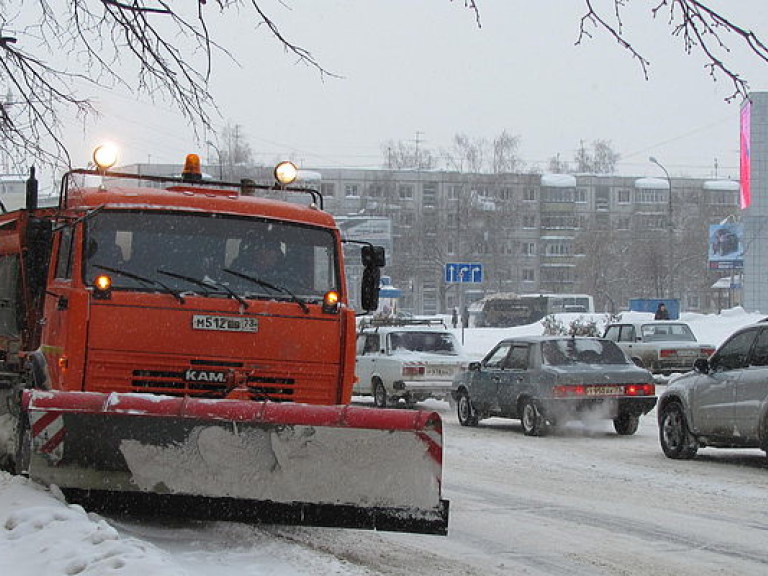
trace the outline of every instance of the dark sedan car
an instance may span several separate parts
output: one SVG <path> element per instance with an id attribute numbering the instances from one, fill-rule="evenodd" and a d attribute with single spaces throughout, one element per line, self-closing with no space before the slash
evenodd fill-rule
<path id="1" fill-rule="evenodd" d="M 656 402 L 652 373 L 635 365 L 613 341 L 596 338 L 556 336 L 533 336 L 506 339 L 497 344 L 481 362 L 474 362 L 453 381 L 452 395 L 456 401 L 459 421 L 463 426 L 476 426 L 481 419 L 495 416 L 520 419 L 525 435 L 537 436 L 545 434 L 548 426 L 582 417 L 589 413 L 612 419 L 616 433 L 629 436 L 637 431 L 640 416 L 652 410 Z"/>

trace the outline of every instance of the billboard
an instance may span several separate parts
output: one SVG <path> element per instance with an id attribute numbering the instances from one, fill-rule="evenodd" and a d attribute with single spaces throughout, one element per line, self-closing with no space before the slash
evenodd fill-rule
<path id="1" fill-rule="evenodd" d="M 717 270 L 728 269 L 726 270 L 739 269 L 743 269 L 744 261 L 744 232 L 742 224 L 734 223 L 724 223 L 726 224 L 710 225 L 709 230 L 708 257 L 709 269 Z"/>
<path id="2" fill-rule="evenodd" d="M 751 100 L 746 100 L 742 106 L 740 114 L 740 207 L 742 210 L 747 208 L 751 202 L 751 188 L 750 184 L 751 156 Z"/>

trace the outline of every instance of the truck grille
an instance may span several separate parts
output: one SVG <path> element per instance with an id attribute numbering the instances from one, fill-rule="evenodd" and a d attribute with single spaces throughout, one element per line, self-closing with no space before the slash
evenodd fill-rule
<path id="1" fill-rule="evenodd" d="M 176 396 L 192 396 L 202 398 L 218 399 L 226 397 L 234 384 L 230 379 L 224 377 L 224 373 L 243 366 L 239 363 L 223 363 L 193 361 L 189 370 L 133 370 L 131 384 L 135 392 L 152 393 Z M 287 401 L 292 398 L 295 388 L 294 378 L 251 375 L 245 379 L 244 384 L 248 389 L 253 400 Z M 203 380 L 190 381 L 188 378 L 191 372 Z M 219 376 L 223 377 L 223 382 L 214 379 Z M 207 373 L 213 381 L 205 379 Z"/>

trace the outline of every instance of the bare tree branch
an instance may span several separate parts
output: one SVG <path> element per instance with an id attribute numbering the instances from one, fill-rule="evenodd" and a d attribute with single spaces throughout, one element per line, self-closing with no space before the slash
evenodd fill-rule
<path id="1" fill-rule="evenodd" d="M 682 38 L 684 51 L 689 54 L 697 51 L 703 54 L 707 62 L 705 66 L 715 81 L 720 73 L 731 81 L 734 91 L 725 99 L 729 102 L 740 97 L 744 98 L 748 96 L 749 86 L 747 81 L 718 54 L 728 55 L 731 51 L 730 45 L 726 40 L 736 39 L 736 44 L 742 44 L 759 59 L 768 64 L 768 46 L 751 31 L 736 24 L 701 1 L 695 0 L 657 0 L 656 5 L 650 9 L 654 18 L 664 11 L 668 14 L 667 23 L 670 27 L 673 36 Z M 608 32 L 622 48 L 626 49 L 639 63 L 645 78 L 649 78 L 648 69 L 650 63 L 624 36 L 622 13 L 629 0 L 614 0 L 612 20 L 603 17 L 595 8 L 592 0 L 584 0 L 587 11 L 581 19 L 577 44 L 592 36 L 587 26 L 589 24 Z"/>
<path id="2" fill-rule="evenodd" d="M 87 98 L 80 97 L 72 81 L 103 88 L 122 86 L 153 99 L 169 98 L 198 134 L 212 130 L 211 115 L 217 111 L 208 86 L 212 68 L 212 56 L 217 52 L 234 58 L 211 34 L 209 27 L 211 20 L 237 10 L 239 19 L 251 20 L 256 27 L 262 27 L 298 62 L 318 71 L 320 78 L 339 77 L 322 66 L 308 50 L 291 41 L 264 7 L 264 0 L 202 0 L 173 3 L 168 0 L 71 0 L 67 2 L 0 0 L 0 92 L 7 93 L 0 97 L 0 150 L 8 157 L 18 158 L 30 154 L 66 164 L 70 161 L 62 143 L 63 123 L 70 121 L 65 114 L 84 120 L 97 112 Z M 687 52 L 699 51 L 706 58 L 708 71 L 713 78 L 723 75 L 733 83 L 734 92 L 728 99 L 747 95 L 748 83 L 727 61 L 730 43 L 735 41 L 768 64 L 768 49 L 760 38 L 698 0 L 653 0 L 651 11 L 654 17 L 665 12 L 672 36 L 680 37 Z M 607 32 L 639 62 L 646 79 L 650 64 L 625 36 L 621 14 L 630 0 L 614 0 L 609 15 L 595 8 L 594 0 L 585 0 L 587 11 L 580 21 L 577 45 L 591 37 L 595 29 Z M 472 12 L 480 28 L 480 11 L 477 0 L 464 0 L 464 7 Z M 67 54 L 67 68 L 53 65 L 59 54 Z"/>

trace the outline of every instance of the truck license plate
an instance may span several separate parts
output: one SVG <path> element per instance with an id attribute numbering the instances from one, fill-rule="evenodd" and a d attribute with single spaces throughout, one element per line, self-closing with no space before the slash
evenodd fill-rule
<path id="1" fill-rule="evenodd" d="M 196 330 L 226 331 L 229 332 L 250 332 L 254 333 L 258 331 L 258 322 L 257 318 L 243 317 L 221 316 L 193 315 L 192 324 L 192 328 Z"/>

